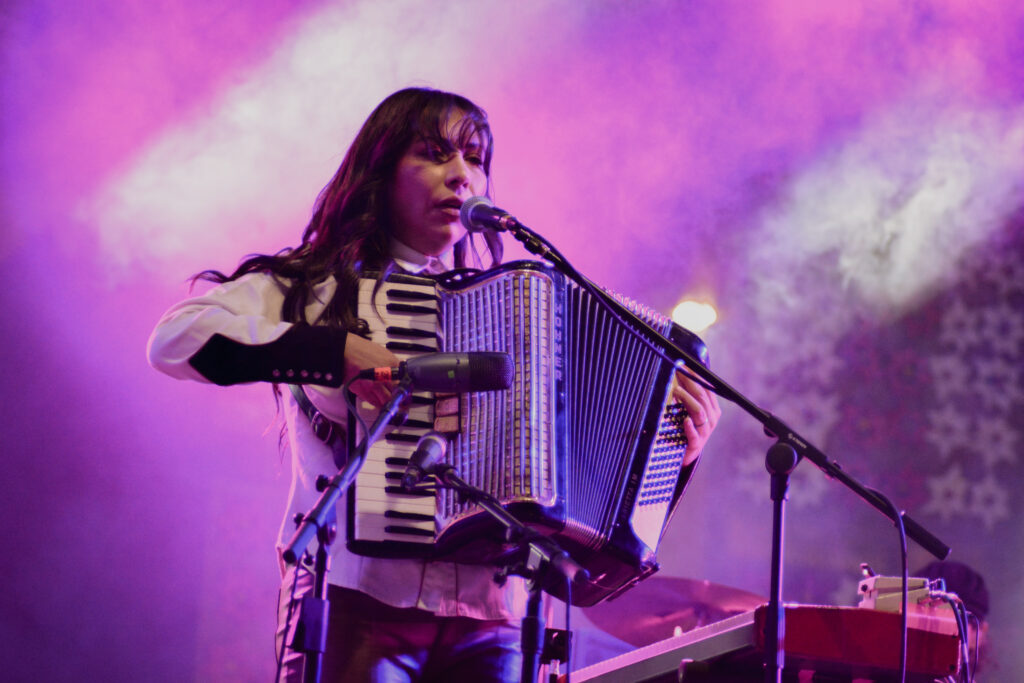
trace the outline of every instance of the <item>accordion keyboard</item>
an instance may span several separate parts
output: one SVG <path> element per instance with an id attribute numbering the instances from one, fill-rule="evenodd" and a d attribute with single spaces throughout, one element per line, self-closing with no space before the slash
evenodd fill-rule
<path id="1" fill-rule="evenodd" d="M 414 393 L 404 423 L 389 429 L 385 436 L 369 447 L 365 463 L 356 478 L 348 522 L 355 537 L 380 541 L 412 543 L 434 543 L 436 499 L 432 489 L 411 493 L 403 491 L 400 481 L 408 463 L 408 459 L 420 438 L 434 428 L 435 397 L 429 392 Z M 358 296 L 359 315 L 370 323 L 372 341 L 388 348 L 403 361 L 421 353 L 438 351 L 437 322 L 437 299 L 432 280 L 420 285 L 412 282 L 386 282 L 374 296 L 375 280 L 361 279 Z M 364 420 L 373 421 L 377 411 L 364 403 L 357 407 Z"/>

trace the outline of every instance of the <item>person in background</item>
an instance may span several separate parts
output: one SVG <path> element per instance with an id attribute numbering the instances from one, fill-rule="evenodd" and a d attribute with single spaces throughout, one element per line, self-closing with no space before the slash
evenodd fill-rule
<path id="1" fill-rule="evenodd" d="M 966 609 L 974 618 L 968 618 L 968 652 L 976 660 L 972 667 L 977 671 L 992 668 L 991 656 L 988 645 L 988 630 L 989 594 L 984 580 L 980 573 L 969 566 L 958 561 L 933 561 L 911 575 L 917 577 L 944 580 L 947 592 L 954 593 L 961 599 Z"/>

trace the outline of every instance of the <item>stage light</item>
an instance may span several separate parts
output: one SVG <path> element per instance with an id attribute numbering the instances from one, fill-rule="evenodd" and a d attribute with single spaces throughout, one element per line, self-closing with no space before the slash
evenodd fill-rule
<path id="1" fill-rule="evenodd" d="M 678 304 L 674 309 L 671 316 L 673 321 L 691 331 L 697 333 L 701 332 L 711 326 L 717 319 L 717 312 L 711 304 L 691 300 L 687 300 Z"/>

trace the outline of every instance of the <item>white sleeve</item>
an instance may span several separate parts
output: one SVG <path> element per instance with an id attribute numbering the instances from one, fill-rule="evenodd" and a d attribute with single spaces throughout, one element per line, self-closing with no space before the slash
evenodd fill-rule
<path id="1" fill-rule="evenodd" d="M 153 367 L 175 378 L 208 381 L 188 363 L 189 359 L 216 333 L 243 344 L 262 344 L 274 341 L 283 335 L 293 324 L 281 321 L 281 308 L 284 297 L 282 285 L 269 274 L 253 273 L 216 287 L 204 294 L 183 301 L 173 306 L 161 317 L 149 339 L 147 347 L 148 360 Z"/>

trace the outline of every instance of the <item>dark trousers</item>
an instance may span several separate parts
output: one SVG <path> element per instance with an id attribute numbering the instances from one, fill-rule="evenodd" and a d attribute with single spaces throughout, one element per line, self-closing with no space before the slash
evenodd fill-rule
<path id="1" fill-rule="evenodd" d="M 440 617 L 420 609 L 391 607 L 357 591 L 329 585 L 328 594 L 330 605 L 326 651 L 324 655 L 321 679 L 322 683 L 423 683 L 461 681 L 513 683 L 519 681 L 522 661 L 519 625 L 501 621 L 483 621 L 460 617 Z M 277 637 L 278 656 L 281 657 L 283 639 L 290 646 L 301 596 L 312 587 L 312 574 L 301 570 L 294 590 L 289 575 L 282 586 Z M 285 647 L 279 680 L 297 683 L 302 680 L 304 661 L 302 654 Z"/>

